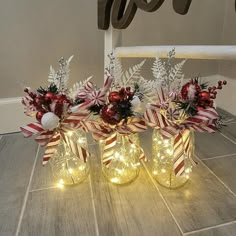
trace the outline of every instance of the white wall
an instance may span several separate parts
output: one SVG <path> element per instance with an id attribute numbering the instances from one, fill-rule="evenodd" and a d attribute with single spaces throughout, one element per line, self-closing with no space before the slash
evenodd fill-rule
<path id="1" fill-rule="evenodd" d="M 42 85 L 46 87 L 49 64 L 57 65 L 57 60 L 62 56 L 68 57 L 73 54 L 75 55 L 71 67 L 71 79 L 70 84 L 78 80 L 82 80 L 93 73 L 96 82 L 100 85 L 103 81 L 103 38 L 104 32 L 97 29 L 97 0 L 91 0 L 7 0 L 0 0 L 0 33 L 1 37 L 0 50 L 0 99 L 23 96 L 23 89 L 25 85 L 36 88 Z M 123 31 L 123 45 L 147 45 L 170 44 L 236 44 L 236 32 L 235 21 L 234 0 L 221 0 L 193 1 L 187 15 L 183 16 L 176 14 L 173 9 L 171 0 L 166 0 L 162 7 L 154 13 L 147 13 L 139 10 L 129 28 Z M 206 76 L 220 74 L 234 78 L 236 72 L 233 62 L 225 62 L 202 60 L 189 60 L 185 65 L 184 70 L 187 77 L 199 75 Z M 151 77 L 150 68 L 152 60 L 148 60 L 144 68 L 143 75 Z M 123 61 L 125 68 L 139 60 L 130 59 Z M 0 121 L 5 129 L 10 120 L 0 116 Z M 23 107 L 21 113 L 16 115 L 15 119 L 24 123 Z M 224 99 L 226 104 L 229 95 L 225 92 Z M 1 106 L 10 100 L 3 100 L 0 108 L 2 113 Z M 232 105 L 229 109 L 234 109 Z"/>

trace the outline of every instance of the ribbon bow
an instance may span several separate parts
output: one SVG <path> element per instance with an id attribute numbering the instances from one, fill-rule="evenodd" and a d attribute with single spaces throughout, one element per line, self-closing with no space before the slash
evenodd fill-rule
<path id="1" fill-rule="evenodd" d="M 89 152 L 84 148 L 79 145 L 79 144 L 68 137 L 67 132 L 72 131 L 81 127 L 81 121 L 87 117 L 88 113 L 84 111 L 79 112 L 71 114 L 60 123 L 59 127 L 53 130 L 45 130 L 39 122 L 31 123 L 25 126 L 20 128 L 24 136 L 28 138 L 34 135 L 39 135 L 35 139 L 39 144 L 41 146 L 46 146 L 45 151 L 43 157 L 43 165 L 46 165 L 50 159 L 55 153 L 61 138 L 66 142 L 70 149 L 77 157 L 81 159 L 85 162 L 89 156 Z"/>
<path id="2" fill-rule="evenodd" d="M 183 119 L 182 115 L 179 112 L 177 117 L 176 114 L 177 110 L 173 111 L 171 107 L 164 111 L 158 105 L 152 104 L 145 110 L 144 117 L 148 125 L 160 131 L 160 133 L 164 139 L 174 138 L 174 171 L 176 176 L 181 176 L 184 172 L 184 168 L 185 154 L 194 166 L 197 163 L 192 159 L 191 155 L 190 140 L 190 131 L 192 130 L 200 132 L 207 132 L 211 133 L 215 132 L 216 128 L 216 122 L 218 119 L 218 115 L 215 109 L 210 107 L 200 111 L 194 116 Z M 167 118 L 171 116 L 172 120 Z M 179 119 L 177 118 L 179 115 Z"/>
<path id="3" fill-rule="evenodd" d="M 111 126 L 107 124 L 96 121 L 91 121 L 85 120 L 87 121 L 82 122 L 82 125 L 86 131 L 88 131 L 92 132 L 93 138 L 97 141 L 101 140 L 105 140 L 105 144 L 104 149 L 102 163 L 108 167 L 111 162 L 113 159 L 113 149 L 117 143 L 117 137 L 120 133 L 120 135 L 125 135 L 125 136 L 131 144 L 140 149 L 140 154 L 139 159 L 142 160 L 146 160 L 146 157 L 142 148 L 133 142 L 129 136 L 131 134 L 133 134 L 145 131 L 147 127 L 144 120 L 140 118 L 134 118 L 129 118 L 127 122 L 124 122 L 124 120 L 117 125 L 113 126 Z"/>

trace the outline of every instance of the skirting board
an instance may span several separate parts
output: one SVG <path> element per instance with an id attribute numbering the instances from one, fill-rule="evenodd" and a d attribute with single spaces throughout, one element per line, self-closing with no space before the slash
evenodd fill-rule
<path id="1" fill-rule="evenodd" d="M 21 103 L 21 98 L 17 97 L 12 97 L 14 98 L 8 98 L 0 99 L 0 108 L 1 112 L 0 121 L 0 134 L 16 132 L 20 131 L 19 127 L 33 121 L 33 119 L 29 117 L 27 117 L 24 113 L 24 109 L 22 104 Z"/>
<path id="2" fill-rule="evenodd" d="M 1 112 L 0 121 L 0 134 L 16 132 L 20 131 L 19 127 L 27 124 L 34 121 L 34 119 L 29 117 L 25 116 L 23 106 L 21 103 L 21 98 L 17 97 L 13 98 L 8 98 L 0 99 L 0 108 Z M 224 86 L 223 90 L 218 92 L 216 101 L 217 107 L 221 108 L 226 111 L 236 116 L 236 108 L 235 104 L 236 100 L 236 79 L 227 78 L 223 76 L 219 75 L 212 75 L 201 79 L 205 81 L 209 81 L 209 85 L 217 85 L 217 80 L 228 80 L 228 85 Z"/>

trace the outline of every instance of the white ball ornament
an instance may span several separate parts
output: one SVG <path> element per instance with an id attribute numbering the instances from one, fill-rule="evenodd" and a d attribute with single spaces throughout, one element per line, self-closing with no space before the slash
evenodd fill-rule
<path id="1" fill-rule="evenodd" d="M 142 112 L 143 108 L 142 104 L 138 96 L 134 96 L 131 102 L 132 106 L 132 111 L 135 112 Z"/>
<path id="2" fill-rule="evenodd" d="M 43 127 L 44 128 L 48 130 L 52 130 L 58 126 L 60 118 L 58 116 L 51 112 L 48 112 L 46 113 L 42 116 L 41 123 Z"/>

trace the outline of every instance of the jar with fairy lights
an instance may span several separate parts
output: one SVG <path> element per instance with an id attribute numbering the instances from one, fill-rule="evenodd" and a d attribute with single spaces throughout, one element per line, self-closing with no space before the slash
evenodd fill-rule
<path id="1" fill-rule="evenodd" d="M 75 152 L 83 152 L 83 150 L 87 150 L 87 140 L 86 133 L 82 130 L 78 130 L 76 131 L 71 131 L 67 132 L 64 137 L 65 141 L 62 137 L 55 152 L 55 153 L 50 160 L 50 164 L 55 181 L 60 186 L 67 185 L 71 185 L 79 183 L 86 179 L 89 173 L 89 165 L 88 161 L 84 161 L 83 158 L 78 158 Z M 81 146 L 77 151 L 73 151 L 76 147 L 70 147 L 76 143 Z M 78 155 L 82 155 L 82 153 Z"/>
<path id="2" fill-rule="evenodd" d="M 154 128 L 152 138 L 152 173 L 155 179 L 157 180 L 159 184 L 170 189 L 174 189 L 178 188 L 182 186 L 189 180 L 192 170 L 192 165 L 191 161 L 190 161 L 194 154 L 194 133 L 186 129 L 178 138 L 178 147 L 175 146 L 176 137 L 168 139 L 164 139 L 160 132 Z M 180 161 L 177 157 L 181 156 Z"/>
<path id="3" fill-rule="evenodd" d="M 184 185 L 191 177 L 192 167 L 197 164 L 194 160 L 194 132 L 203 132 L 213 133 L 221 127 L 221 120 L 215 108 L 214 100 L 217 96 L 218 90 L 221 90 L 223 86 L 228 83 L 225 81 L 218 81 L 218 86 L 209 86 L 207 82 L 202 82 L 200 78 L 194 78 L 184 83 L 182 70 L 185 60 L 173 65 L 175 51 L 174 49 L 168 53 L 166 62 L 157 57 L 153 65 L 153 74 L 157 82 L 160 86 L 155 92 L 153 97 L 157 99 L 153 102 L 148 104 L 144 113 L 144 117 L 148 126 L 153 127 L 152 144 L 152 174 L 159 184 L 170 189 L 175 189 Z"/>
<path id="4" fill-rule="evenodd" d="M 141 154 L 139 144 L 139 138 L 138 134 L 123 135 L 115 133 L 103 141 L 100 141 L 100 146 L 102 165 L 102 169 L 103 173 L 108 181 L 115 184 L 126 184 L 131 182 L 136 179 L 139 173 L 140 165 L 140 161 L 139 159 Z"/>
<path id="5" fill-rule="evenodd" d="M 81 122 L 87 119 L 90 113 L 88 109 L 85 108 L 81 109 L 77 95 L 79 90 L 83 88 L 83 82 L 75 84 L 72 89 L 69 90 L 66 86 L 69 76 L 69 64 L 73 57 L 72 55 L 68 60 L 61 58 L 59 62 L 59 69 L 55 71 L 51 65 L 48 78 L 49 84 L 47 87 L 39 87 L 38 89 L 34 90 L 28 87 L 23 90 L 27 94 L 21 99 L 25 109 L 25 114 L 28 116 L 34 117 L 36 120 L 21 128 L 22 132 L 25 137 L 29 137 L 36 136 L 35 139 L 44 149 L 42 164 L 45 165 L 50 161 L 54 178 L 52 181 L 60 187 L 76 184 L 83 181 L 88 175 L 89 171 L 89 167 L 87 159 L 89 157 L 89 153 L 87 149 L 87 140 L 85 132 L 81 128 Z"/>

